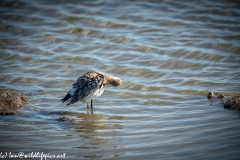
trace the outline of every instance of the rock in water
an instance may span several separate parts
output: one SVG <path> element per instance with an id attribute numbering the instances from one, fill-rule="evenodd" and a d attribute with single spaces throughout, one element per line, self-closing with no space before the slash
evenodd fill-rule
<path id="1" fill-rule="evenodd" d="M 229 99 L 225 102 L 224 103 L 224 107 L 225 109 L 236 110 L 240 109 L 240 96 L 236 97 L 233 97 Z"/>
<path id="2" fill-rule="evenodd" d="M 18 94 L 1 93 L 0 96 L 0 114 L 3 115 L 13 115 L 17 113 L 18 109 L 22 107 L 28 100 L 28 99 Z"/>
<path id="3" fill-rule="evenodd" d="M 61 121 L 65 121 L 69 124 L 74 124 L 75 123 L 75 119 L 67 117 L 60 117 L 56 120 Z"/>
<path id="4" fill-rule="evenodd" d="M 217 96 L 219 97 L 218 98 L 222 99 L 226 97 L 222 94 L 221 94 Z"/>
<path id="5" fill-rule="evenodd" d="M 214 94 L 213 92 L 209 92 L 207 96 L 209 100 L 210 99 L 213 99 L 215 95 Z"/>

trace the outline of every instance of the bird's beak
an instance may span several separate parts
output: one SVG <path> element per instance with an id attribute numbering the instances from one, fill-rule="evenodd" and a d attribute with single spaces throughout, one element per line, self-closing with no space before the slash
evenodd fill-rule
<path id="1" fill-rule="evenodd" d="M 109 82 L 104 82 L 103 85 L 109 84 Z"/>

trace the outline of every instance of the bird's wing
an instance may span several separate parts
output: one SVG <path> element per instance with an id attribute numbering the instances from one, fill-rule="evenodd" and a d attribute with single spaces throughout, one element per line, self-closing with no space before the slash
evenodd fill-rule
<path id="1" fill-rule="evenodd" d="M 73 85 L 73 87 L 77 89 L 75 93 L 73 95 L 70 103 L 72 104 L 78 101 L 83 99 L 89 95 L 93 93 L 103 85 L 104 80 L 104 76 L 101 74 L 96 73 L 94 74 L 90 74 L 86 73 L 86 74 L 78 78 L 76 82 Z"/>

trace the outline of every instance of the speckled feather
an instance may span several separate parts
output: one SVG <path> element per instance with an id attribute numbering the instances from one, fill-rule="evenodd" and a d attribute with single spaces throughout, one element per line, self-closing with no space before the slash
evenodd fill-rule
<path id="1" fill-rule="evenodd" d="M 88 99 L 87 97 L 94 93 L 97 94 L 96 92 L 99 92 L 99 90 L 103 89 L 104 76 L 99 72 L 94 71 L 90 71 L 88 72 L 82 76 L 78 78 L 76 82 L 72 85 L 74 89 L 75 87 L 76 89 L 76 90 L 69 102 L 68 105 L 72 104 L 80 100 L 81 101 L 86 102 L 84 103 L 88 102 L 94 99 Z M 93 96 L 91 97 L 95 98 L 97 97 Z M 101 95 L 97 95 L 95 96 L 99 96 Z"/>
<path id="2" fill-rule="evenodd" d="M 121 85 L 121 79 L 117 77 L 97 71 L 89 71 L 82 76 L 78 78 L 76 82 L 72 85 L 73 87 L 61 101 L 64 102 L 69 100 L 70 101 L 67 105 L 73 104 L 74 103 L 78 101 L 81 101 L 85 103 L 91 102 L 91 108 L 92 106 L 92 101 L 96 98 L 100 96 L 104 91 L 104 88 L 105 84 L 108 84 L 113 86 L 116 87 L 120 85 Z"/>

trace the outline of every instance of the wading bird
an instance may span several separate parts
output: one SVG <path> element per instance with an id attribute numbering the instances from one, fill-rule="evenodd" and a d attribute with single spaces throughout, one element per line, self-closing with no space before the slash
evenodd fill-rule
<path id="1" fill-rule="evenodd" d="M 61 101 L 62 101 L 62 103 L 66 101 L 70 101 L 67 105 L 73 104 L 78 101 L 80 101 L 86 103 L 87 103 L 87 108 L 89 108 L 88 103 L 91 102 L 91 109 L 93 109 L 93 100 L 101 95 L 104 91 L 104 86 L 107 84 L 111 85 L 115 87 L 121 85 L 121 79 L 117 77 L 97 71 L 89 71 L 77 79 L 75 83 L 72 85 L 73 87 Z"/>

